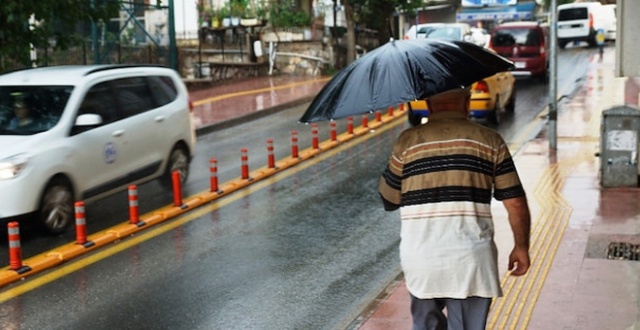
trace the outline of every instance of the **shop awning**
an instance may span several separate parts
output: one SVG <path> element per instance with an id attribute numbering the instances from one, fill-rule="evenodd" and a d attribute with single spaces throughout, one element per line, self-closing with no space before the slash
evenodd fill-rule
<path id="1" fill-rule="evenodd" d="M 519 3 L 513 6 L 501 6 L 477 8 L 464 8 L 457 13 L 456 16 L 457 21 L 461 22 L 468 21 L 495 20 L 533 20 L 535 16 L 536 2 L 525 2 L 523 3 Z"/>

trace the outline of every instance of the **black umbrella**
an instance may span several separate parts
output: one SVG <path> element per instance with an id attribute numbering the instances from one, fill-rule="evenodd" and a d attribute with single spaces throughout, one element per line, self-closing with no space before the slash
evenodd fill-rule
<path id="1" fill-rule="evenodd" d="M 411 40 L 392 40 L 386 44 L 377 48 L 358 59 L 335 75 L 316 96 L 300 120 L 304 123 L 343 118 L 356 115 L 360 115 L 411 101 L 422 99 L 432 95 L 463 86 L 468 86 L 477 81 L 500 72 L 513 69 L 513 62 L 502 57 L 477 45 L 461 41 L 433 39 L 413 39 Z"/>

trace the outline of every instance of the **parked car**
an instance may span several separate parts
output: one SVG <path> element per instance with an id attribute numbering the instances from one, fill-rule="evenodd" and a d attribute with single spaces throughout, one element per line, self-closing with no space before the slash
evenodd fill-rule
<path id="1" fill-rule="evenodd" d="M 514 62 L 515 66 L 513 73 L 516 76 L 534 77 L 547 82 L 549 61 L 548 56 L 548 26 L 537 22 L 521 21 L 504 23 L 494 28 L 490 42 L 489 48 L 493 50 L 500 55 L 505 57 Z"/>
<path id="2" fill-rule="evenodd" d="M 0 219 L 26 218 L 36 220 L 48 233 L 59 234 L 74 222 L 74 202 L 78 200 L 89 202 L 126 188 L 130 184 L 135 184 L 158 178 L 167 186 L 171 187 L 171 172 L 178 171 L 183 182 L 188 178 L 189 164 L 195 152 L 195 132 L 187 89 L 175 71 L 166 67 L 144 66 L 90 65 L 86 66 L 59 66 L 26 69 L 0 75 L 0 182 Z M 32 118 L 28 124 L 21 127 L 14 125 L 19 112 L 13 108 L 21 106 L 29 108 Z"/>
<path id="3" fill-rule="evenodd" d="M 605 7 L 599 2 L 577 2 L 573 3 L 565 4 L 557 6 L 557 15 L 558 19 L 557 26 L 558 47 L 565 48 L 568 43 L 573 42 L 587 42 L 590 47 L 594 47 L 597 45 L 596 38 L 596 31 L 601 28 L 607 33 L 609 39 L 616 37 L 611 34 L 615 32 L 615 11 L 611 11 L 612 7 Z"/>
<path id="4" fill-rule="evenodd" d="M 419 24 L 411 26 L 404 36 L 404 39 L 418 39 L 422 38 L 437 39 L 450 39 L 470 42 L 478 44 L 483 43 L 486 39 L 478 40 L 473 39 L 479 34 L 474 34 L 469 24 L 463 23 L 426 23 L 424 24 Z"/>
<path id="5" fill-rule="evenodd" d="M 515 79 L 510 71 L 497 73 L 497 74 L 474 83 L 471 87 L 471 94 L 469 112 L 470 119 L 487 120 L 495 125 L 499 124 L 505 112 L 513 113 L 515 110 L 516 94 L 515 85 Z M 408 120 L 411 125 L 415 126 L 425 122 L 429 115 L 427 103 L 425 100 L 417 100 L 408 103 Z"/>

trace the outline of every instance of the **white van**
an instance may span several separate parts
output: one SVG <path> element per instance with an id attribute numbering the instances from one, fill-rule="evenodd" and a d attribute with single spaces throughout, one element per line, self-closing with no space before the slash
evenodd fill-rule
<path id="1" fill-rule="evenodd" d="M 602 6 L 603 13 L 602 14 L 603 19 L 605 28 L 604 28 L 606 36 L 606 40 L 611 41 L 615 41 L 617 33 L 617 8 L 616 4 L 608 4 Z"/>
<path id="2" fill-rule="evenodd" d="M 43 229 L 53 234 L 60 234 L 74 222 L 74 202 L 78 200 L 89 202 L 127 188 L 128 184 L 136 184 L 158 178 L 170 189 L 173 171 L 178 171 L 182 182 L 186 181 L 189 171 L 189 164 L 195 152 L 195 134 L 188 92 L 178 73 L 170 68 L 151 66 L 104 65 L 58 66 L 25 69 L 0 75 L 0 186 L 0 220 L 23 218 L 37 220 Z"/>
<path id="3" fill-rule="evenodd" d="M 558 6 L 558 46 L 563 49 L 569 42 L 578 42 L 583 41 L 588 43 L 590 47 L 596 47 L 596 31 L 601 28 L 606 32 L 611 30 L 611 23 L 615 24 L 610 14 L 612 12 L 603 8 L 604 6 L 599 2 L 577 2 Z"/>

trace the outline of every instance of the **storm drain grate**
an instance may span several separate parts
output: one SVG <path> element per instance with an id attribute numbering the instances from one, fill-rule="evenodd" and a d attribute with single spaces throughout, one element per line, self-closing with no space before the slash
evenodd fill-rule
<path id="1" fill-rule="evenodd" d="M 607 252 L 607 259 L 620 260 L 627 260 L 640 261 L 640 244 L 634 244 L 623 242 L 611 242 L 608 247 Z"/>

